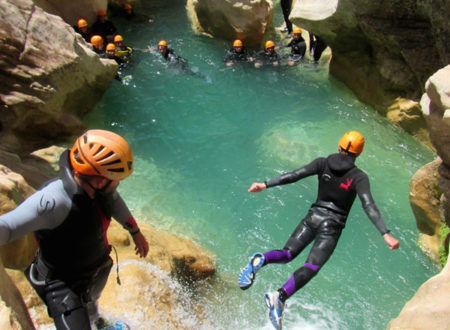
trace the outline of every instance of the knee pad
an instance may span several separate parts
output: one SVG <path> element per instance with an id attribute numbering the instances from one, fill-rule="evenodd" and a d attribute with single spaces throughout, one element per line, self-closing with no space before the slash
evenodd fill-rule
<path id="1" fill-rule="evenodd" d="M 54 318 L 60 315 L 70 313 L 70 312 L 83 307 L 83 303 L 80 297 L 73 293 L 74 292 L 69 292 L 62 300 L 58 301 L 57 299 L 53 299 L 47 302 L 48 306 L 49 315 Z"/>

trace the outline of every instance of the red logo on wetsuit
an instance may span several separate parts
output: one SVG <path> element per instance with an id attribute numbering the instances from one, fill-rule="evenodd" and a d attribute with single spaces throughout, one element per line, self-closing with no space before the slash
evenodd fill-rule
<path id="1" fill-rule="evenodd" d="M 340 184 L 340 188 L 344 189 L 344 190 L 348 191 L 351 185 L 353 180 L 348 178 L 346 179 L 346 183 L 342 183 Z"/>

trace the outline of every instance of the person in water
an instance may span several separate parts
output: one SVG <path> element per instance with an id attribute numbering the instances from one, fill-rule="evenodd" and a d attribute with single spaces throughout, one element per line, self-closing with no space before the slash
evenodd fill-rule
<path id="1" fill-rule="evenodd" d="M 255 63 L 255 67 L 258 68 L 262 67 L 264 65 L 269 65 L 278 66 L 280 63 L 280 58 L 275 49 L 275 44 L 273 41 L 269 40 L 265 42 L 265 49 L 257 54 L 257 57 Z"/>
<path id="2" fill-rule="evenodd" d="M 356 158 L 362 153 L 364 145 L 364 138 L 362 134 L 356 131 L 351 131 L 344 134 L 338 144 L 338 153 L 316 159 L 307 165 L 264 182 L 253 182 L 249 188 L 248 192 L 260 192 L 271 187 L 293 183 L 310 176 L 317 175 L 318 179 L 318 194 L 308 213 L 293 232 L 281 250 L 274 250 L 263 253 L 255 253 L 239 275 L 239 287 L 244 290 L 249 288 L 254 282 L 256 273 L 264 266 L 274 263 L 288 263 L 295 259 L 310 243 L 314 241 L 312 248 L 303 266 L 296 270 L 278 290 L 272 293 L 266 293 L 265 298 L 269 311 L 270 320 L 276 329 L 281 329 L 282 318 L 286 300 L 310 281 L 320 270 L 331 256 L 336 246 L 356 196 L 361 200 L 364 211 L 382 236 L 388 247 L 392 250 L 399 248 L 399 241 L 391 235 L 373 199 L 367 174 L 355 165 Z"/>
<path id="3" fill-rule="evenodd" d="M 104 44 L 103 38 L 99 35 L 93 35 L 90 40 L 90 42 L 92 46 L 94 51 L 101 57 L 105 57 Z"/>
<path id="4" fill-rule="evenodd" d="M 313 57 L 314 61 L 317 63 L 321 57 L 321 56 L 323 52 L 327 47 L 327 45 L 324 40 L 320 37 L 316 35 L 311 32 L 309 32 L 310 44 L 310 53 Z"/>
<path id="5" fill-rule="evenodd" d="M 126 62 L 128 62 L 130 58 L 133 51 L 132 47 L 125 46 L 123 37 L 120 35 L 116 35 L 114 38 L 115 51 L 115 55 L 121 59 Z"/>
<path id="6" fill-rule="evenodd" d="M 116 34 L 117 30 L 117 29 L 113 23 L 109 20 L 108 21 L 107 13 L 105 9 L 99 9 L 97 12 L 97 19 L 94 23 L 91 28 L 93 34 L 99 35 L 103 37 L 106 42 L 112 42 L 115 34 Z"/>
<path id="7" fill-rule="evenodd" d="M 79 33 L 83 38 L 85 41 L 89 43 L 92 35 L 89 30 L 88 23 L 85 19 L 80 18 L 77 22 L 77 23 L 74 27 L 75 32 Z"/>
<path id="8" fill-rule="evenodd" d="M 288 59 L 288 65 L 291 66 L 297 64 L 303 59 L 306 52 L 306 45 L 305 41 L 302 36 L 302 29 L 299 27 L 294 27 L 293 30 L 293 38 L 286 47 L 290 47 L 291 49 L 291 53 Z"/>
<path id="9" fill-rule="evenodd" d="M 71 149 L 64 152 L 59 159 L 60 173 L 57 178 L 48 182 L 13 210 L 0 216 L 0 246 L 13 241 L 33 231 L 39 244 L 37 255 L 25 272 L 28 281 L 46 305 L 49 315 L 53 319 L 56 329 L 90 329 L 93 324 L 99 329 L 105 326 L 106 320 L 98 315 L 97 302 L 107 281 L 113 262 L 110 256 L 111 248 L 107 240 L 107 230 L 112 218 L 119 222 L 130 235 L 135 245 L 135 252 L 141 257 L 145 257 L 149 249 L 148 243 L 124 201 L 117 190 L 117 186 L 133 172 L 133 157 L 131 148 L 124 138 L 112 132 L 104 130 L 88 130 L 77 139 Z"/>
<path id="10" fill-rule="evenodd" d="M 232 48 L 228 50 L 224 60 L 226 66 L 232 66 L 237 63 L 242 62 L 249 62 L 253 61 L 253 58 L 249 56 L 246 50 L 242 41 L 243 40 L 235 39 L 232 45 Z"/>

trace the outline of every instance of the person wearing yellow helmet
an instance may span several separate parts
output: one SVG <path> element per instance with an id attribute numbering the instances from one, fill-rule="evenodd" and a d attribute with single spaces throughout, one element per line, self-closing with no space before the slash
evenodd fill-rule
<path id="1" fill-rule="evenodd" d="M 90 40 L 91 45 L 93 46 L 93 50 L 100 56 L 102 57 L 105 55 L 104 48 L 104 42 L 103 38 L 99 35 L 93 35 Z"/>
<path id="2" fill-rule="evenodd" d="M 245 48 L 242 40 L 238 39 L 235 39 L 232 44 L 232 48 L 228 50 L 225 56 L 224 61 L 226 66 L 232 66 L 237 63 L 242 62 L 249 62 L 253 60 L 253 58 L 249 56 Z"/>
<path id="3" fill-rule="evenodd" d="M 124 138 L 114 132 L 94 129 L 87 131 L 77 138 L 72 148 L 63 152 L 60 158 L 60 172 L 57 178 L 48 182 L 13 210 L 0 216 L 0 246 L 13 241 L 33 231 L 39 243 L 38 251 L 34 260 L 24 273 L 31 285 L 46 305 L 49 316 L 53 319 L 56 329 L 91 329 L 91 323 L 100 324 L 104 320 L 98 315 L 97 302 L 106 283 L 113 264 L 110 254 L 112 248 L 107 239 L 107 230 L 113 218 L 128 232 L 140 257 L 145 257 L 148 252 L 148 243 L 122 197 L 117 190 L 118 184 L 132 174 L 134 161 L 131 147 Z"/>
<path id="4" fill-rule="evenodd" d="M 131 55 L 133 51 L 134 50 L 130 47 L 129 47 L 124 44 L 123 38 L 121 35 L 118 35 L 114 36 L 114 42 L 116 49 L 115 55 L 120 58 L 125 62 L 129 61 Z"/>
<path id="5" fill-rule="evenodd" d="M 288 59 L 288 65 L 291 66 L 297 64 L 303 59 L 306 52 L 306 45 L 305 41 L 302 36 L 302 30 L 301 28 L 297 26 L 293 28 L 293 37 L 289 44 L 285 46 L 291 48 L 291 53 Z"/>
<path id="6" fill-rule="evenodd" d="M 257 54 L 255 63 L 255 67 L 258 68 L 263 67 L 261 66 L 267 65 L 278 66 L 280 63 L 280 58 L 278 54 L 275 49 L 275 43 L 271 40 L 269 40 L 265 42 L 264 46 L 264 50 L 261 51 Z"/>
<path id="7" fill-rule="evenodd" d="M 109 20 L 108 19 L 106 10 L 102 8 L 100 8 L 97 12 L 97 19 L 92 26 L 91 30 L 93 34 L 100 35 L 108 42 L 112 42 L 113 38 L 117 31 L 117 29 L 113 23 Z"/>
<path id="8" fill-rule="evenodd" d="M 288 263 L 295 259 L 310 243 L 314 242 L 305 263 L 291 275 L 288 279 L 276 292 L 266 293 L 265 298 L 269 311 L 270 320 L 276 329 L 281 329 L 285 303 L 287 299 L 304 286 L 315 276 L 331 256 L 336 246 L 356 196 L 361 200 L 363 209 L 390 249 L 395 251 L 399 246 L 399 241 L 391 235 L 375 203 L 370 190 L 369 178 L 366 173 L 355 165 L 356 158 L 362 153 L 365 142 L 364 136 L 360 132 L 350 131 L 344 134 L 338 143 L 338 153 L 332 154 L 326 157 L 321 157 L 298 169 L 263 182 L 253 182 L 247 191 L 254 193 L 260 192 L 268 188 L 293 183 L 310 176 L 318 176 L 318 191 L 316 200 L 311 206 L 308 213 L 293 232 L 282 249 L 252 254 L 249 262 L 240 272 L 238 282 L 241 289 L 246 290 L 253 284 L 256 272 L 266 265 L 276 263 Z"/>
<path id="9" fill-rule="evenodd" d="M 89 43 L 92 35 L 89 29 L 87 20 L 80 18 L 79 20 L 78 18 L 77 24 L 73 27 L 75 31 L 81 35 L 85 41 Z"/>

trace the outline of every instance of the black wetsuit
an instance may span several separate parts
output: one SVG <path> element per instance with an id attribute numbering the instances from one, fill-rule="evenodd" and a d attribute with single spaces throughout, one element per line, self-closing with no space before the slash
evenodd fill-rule
<path id="1" fill-rule="evenodd" d="M 257 58 L 256 62 L 262 63 L 264 65 L 276 63 L 279 63 L 280 61 L 280 57 L 275 51 L 271 53 L 268 52 L 264 50 L 262 51 L 261 51 L 257 54 Z"/>
<path id="2" fill-rule="evenodd" d="M 81 31 L 77 26 L 72 27 L 74 28 L 75 32 L 79 33 L 82 37 L 87 43 L 90 43 L 90 40 L 92 36 L 92 33 L 90 33 L 89 29 L 85 32 Z"/>
<path id="3" fill-rule="evenodd" d="M 265 264 L 274 263 L 286 263 L 291 261 L 308 245 L 314 241 L 313 246 L 304 265 L 292 275 L 280 290 L 282 299 L 286 299 L 302 287 L 313 278 L 330 257 L 334 250 L 346 222 L 347 218 L 356 196 L 360 198 L 364 210 L 379 232 L 383 235 L 389 232 L 371 195 L 369 180 L 366 174 L 354 164 L 355 158 L 349 155 L 333 154 L 325 158 L 317 158 L 309 164 L 299 169 L 269 180 L 266 183 L 267 187 L 288 184 L 312 175 L 317 175 L 319 183 L 317 199 L 312 205 L 308 213 L 290 236 L 283 249 L 270 251 L 265 253 Z"/>
<path id="4" fill-rule="evenodd" d="M 320 37 L 310 32 L 309 31 L 310 43 L 310 52 L 313 56 L 315 62 L 316 61 L 317 62 L 320 58 L 324 50 L 326 49 L 327 45 L 324 40 Z"/>
<path id="5" fill-rule="evenodd" d="M 92 35 L 99 35 L 109 42 L 108 38 L 110 38 L 116 34 L 117 30 L 115 26 L 111 21 L 107 20 L 103 22 L 99 20 L 98 20 L 91 26 Z"/>
<path id="6" fill-rule="evenodd" d="M 68 152 L 62 154 L 60 162 L 61 172 L 60 177 L 47 183 L 12 211 L 0 216 L 0 245 L 14 240 L 30 232 L 35 232 L 39 245 L 39 251 L 37 257 L 24 273 L 30 283 L 47 306 L 49 315 L 53 318 L 57 329 L 91 329 L 90 322 L 95 320 L 98 315 L 96 303 L 105 285 L 113 263 L 109 255 L 111 248 L 107 241 L 106 232 L 112 216 L 133 234 L 138 228 L 126 205 L 117 191 L 109 194 L 97 193 L 95 198 L 91 199 L 75 182 L 69 165 Z"/>
<path id="7" fill-rule="evenodd" d="M 306 44 L 304 40 L 300 35 L 299 37 L 293 38 L 290 42 L 286 47 L 290 47 L 291 49 L 291 54 L 290 58 L 294 60 L 298 60 L 303 59 L 306 51 Z"/>
<path id="8" fill-rule="evenodd" d="M 240 52 L 235 52 L 237 51 L 233 48 L 229 49 L 226 54 L 224 60 L 225 63 L 230 62 L 244 62 L 248 61 L 248 55 L 245 49 L 244 49 Z"/>
<path id="9" fill-rule="evenodd" d="M 289 19 L 290 11 L 291 13 L 292 4 L 292 0 L 281 0 L 280 3 L 282 10 L 283 15 L 288 33 L 292 33 L 292 24 Z"/>

